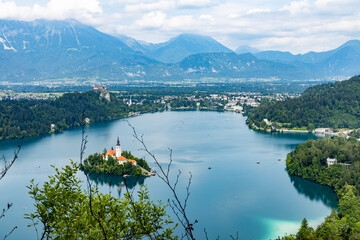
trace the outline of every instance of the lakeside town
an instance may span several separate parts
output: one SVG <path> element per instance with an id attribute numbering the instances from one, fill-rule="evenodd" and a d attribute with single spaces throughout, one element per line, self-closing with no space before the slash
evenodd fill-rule
<path id="1" fill-rule="evenodd" d="M 187 93 L 178 93 L 162 95 L 156 95 L 151 91 L 145 94 L 138 91 L 109 91 L 115 94 L 129 106 L 134 105 L 142 105 L 147 103 L 151 103 L 163 104 L 165 109 L 180 109 L 193 108 L 215 110 L 223 110 L 228 111 L 243 112 L 244 108 L 249 107 L 258 107 L 262 101 L 282 101 L 286 99 L 299 97 L 302 94 L 294 93 L 266 93 L 266 94 L 258 92 L 225 92 L 221 93 L 201 92 L 195 92 L 191 94 Z M 0 90 L 0 101 L 5 100 L 52 100 L 62 96 L 65 92 L 42 93 L 38 92 L 32 93 L 22 92 L 18 92 L 10 90 Z M 94 92 L 98 90 L 102 87 L 93 87 Z"/>

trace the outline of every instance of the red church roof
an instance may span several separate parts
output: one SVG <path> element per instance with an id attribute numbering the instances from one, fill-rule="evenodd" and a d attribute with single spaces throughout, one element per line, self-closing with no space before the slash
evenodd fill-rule
<path id="1" fill-rule="evenodd" d="M 128 161 L 132 163 L 133 164 L 137 163 L 136 162 L 136 160 L 129 159 Z"/>
<path id="2" fill-rule="evenodd" d="M 116 159 L 122 161 L 128 160 L 124 157 L 122 156 L 121 156 L 120 156 Z"/>
<path id="3" fill-rule="evenodd" d="M 106 153 L 106 155 L 110 155 L 111 156 L 116 155 L 116 152 L 112 149 L 110 150 Z"/>

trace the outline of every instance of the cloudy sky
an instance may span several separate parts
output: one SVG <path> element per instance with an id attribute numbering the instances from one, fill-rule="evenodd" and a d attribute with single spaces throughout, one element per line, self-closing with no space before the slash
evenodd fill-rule
<path id="1" fill-rule="evenodd" d="M 195 33 L 210 36 L 233 50 L 241 45 L 248 45 L 264 50 L 288 50 L 294 53 L 302 53 L 310 51 L 322 51 L 334 48 L 351 39 L 360 39 L 360 0 L 354 0 L 263 0 L 0 0 L 0 19 L 32 20 L 40 18 L 51 19 L 61 19 L 74 18 L 85 24 L 91 25 L 104 32 L 115 35 L 123 34 L 148 42 L 163 42 L 181 33 Z"/>

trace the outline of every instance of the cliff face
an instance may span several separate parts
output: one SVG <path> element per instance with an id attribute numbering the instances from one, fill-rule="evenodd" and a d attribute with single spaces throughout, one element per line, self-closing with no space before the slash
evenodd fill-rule
<path id="1" fill-rule="evenodd" d="M 94 86 L 94 91 L 100 93 L 99 98 L 100 100 L 104 98 L 105 99 L 109 102 L 111 102 L 110 92 L 108 91 L 106 87 L 101 87 L 97 88 L 97 87 L 95 88 Z"/>
<path id="2" fill-rule="evenodd" d="M 109 102 L 111 102 L 110 94 L 108 90 L 106 89 L 102 89 L 104 90 L 100 90 L 100 99 L 104 98 L 105 99 Z"/>

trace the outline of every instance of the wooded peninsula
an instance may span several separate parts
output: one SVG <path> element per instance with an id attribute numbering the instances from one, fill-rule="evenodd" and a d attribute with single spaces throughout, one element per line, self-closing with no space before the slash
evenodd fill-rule
<path id="1" fill-rule="evenodd" d="M 310 140 L 300 145 L 293 151 L 288 154 L 286 162 L 287 171 L 291 174 L 325 185 L 329 186 L 334 189 L 339 199 L 339 206 L 336 212 L 335 208 L 328 217 L 326 217 L 324 222 L 315 229 L 309 226 L 305 218 L 297 234 L 283 237 L 278 239 L 287 240 L 298 240 L 307 239 L 312 240 L 339 239 L 360 239 L 360 143 L 356 138 L 352 137 L 348 139 L 341 137 L 330 137 L 317 140 Z"/>

